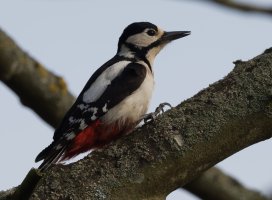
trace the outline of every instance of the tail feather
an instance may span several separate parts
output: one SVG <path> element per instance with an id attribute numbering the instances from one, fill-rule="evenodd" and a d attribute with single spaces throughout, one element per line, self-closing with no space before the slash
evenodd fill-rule
<path id="1" fill-rule="evenodd" d="M 87 151 L 91 149 L 94 145 L 97 140 L 97 135 L 101 135 L 101 139 L 105 141 L 108 137 L 108 134 L 114 129 L 106 127 L 105 126 L 102 130 L 98 130 L 101 124 L 101 123 L 98 119 L 91 124 L 83 130 L 75 135 L 71 133 L 72 139 L 69 135 L 65 135 L 57 140 L 53 141 L 49 146 L 39 153 L 35 160 L 37 162 L 43 160 L 42 164 L 39 167 L 40 170 L 43 171 L 49 168 L 52 164 L 69 159 L 79 154 Z M 103 131 L 103 135 L 99 134 Z"/>
<path id="2" fill-rule="evenodd" d="M 35 162 L 38 162 L 46 158 L 49 153 L 55 145 L 54 141 L 53 143 L 52 143 L 47 147 L 40 152 L 37 156 L 35 160 Z"/>
<path id="3" fill-rule="evenodd" d="M 61 160 L 61 157 L 67 148 L 68 144 L 64 144 L 67 142 L 65 140 L 61 140 L 61 141 L 51 143 L 51 144 L 38 154 L 38 155 L 35 160 L 35 162 L 40 162 L 38 161 L 44 160 L 38 168 L 39 169 L 42 171 L 43 171 L 50 167 L 52 164 L 56 163 Z"/>
<path id="4" fill-rule="evenodd" d="M 56 163 L 61 160 L 61 157 L 66 149 L 67 146 L 63 146 L 63 147 L 57 150 L 54 147 L 48 155 L 46 155 L 46 157 L 42 163 L 38 168 L 39 170 L 43 171 L 49 168 L 51 165 Z"/>

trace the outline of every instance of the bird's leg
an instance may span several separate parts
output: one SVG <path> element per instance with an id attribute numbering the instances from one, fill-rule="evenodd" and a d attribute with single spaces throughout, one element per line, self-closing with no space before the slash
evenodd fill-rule
<path id="1" fill-rule="evenodd" d="M 150 121 L 154 121 L 156 117 L 160 114 L 164 112 L 164 107 L 166 106 L 170 106 L 168 107 L 172 108 L 171 104 L 170 104 L 166 102 L 159 104 L 159 106 L 154 110 L 156 111 L 143 115 L 143 116 L 141 120 L 143 120 L 145 124 L 146 123 Z"/>

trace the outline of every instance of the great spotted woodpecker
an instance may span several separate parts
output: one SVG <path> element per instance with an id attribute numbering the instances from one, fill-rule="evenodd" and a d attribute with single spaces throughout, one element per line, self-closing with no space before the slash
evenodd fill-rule
<path id="1" fill-rule="evenodd" d="M 131 24 L 125 28 L 119 40 L 117 54 L 111 59 L 99 68 L 91 77 L 68 112 L 67 112 L 59 126 L 55 131 L 52 143 L 37 156 L 36 161 L 44 160 L 38 169 L 43 170 L 47 169 L 51 164 L 66 160 L 90 149 L 100 147 L 121 136 L 130 132 L 140 121 L 147 110 L 151 98 L 154 85 L 154 77 L 152 65 L 155 57 L 164 46 L 173 40 L 184 37 L 191 33 L 188 31 L 183 31 L 167 32 L 153 24 L 148 22 L 140 22 Z"/>

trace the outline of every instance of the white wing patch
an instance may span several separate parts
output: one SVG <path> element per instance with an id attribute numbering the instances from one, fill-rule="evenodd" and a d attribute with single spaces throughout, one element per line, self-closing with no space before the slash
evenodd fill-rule
<path id="1" fill-rule="evenodd" d="M 112 80 L 113 80 L 120 74 L 130 61 L 121 61 L 119 62 L 118 62 L 108 68 L 103 72 L 101 74 L 86 91 L 83 95 L 83 102 L 88 103 L 94 102 L 95 101 L 103 94 L 106 89 L 108 85 L 110 85 Z"/>
<path id="2" fill-rule="evenodd" d="M 78 118 L 80 119 L 76 119 L 72 116 L 70 117 L 69 117 L 68 121 L 69 119 L 69 123 L 74 124 L 72 123 L 77 123 L 81 122 L 82 119 Z"/>
<path id="3" fill-rule="evenodd" d="M 74 132 L 71 132 L 67 134 L 66 133 L 65 137 L 67 140 L 71 140 L 76 136 Z"/>
<path id="4" fill-rule="evenodd" d="M 62 148 L 63 146 L 60 144 L 59 144 L 53 148 L 56 148 L 54 149 L 58 150 Z"/>
<path id="5" fill-rule="evenodd" d="M 80 104 L 76 106 L 81 110 L 84 110 L 88 108 L 90 106 L 88 105 Z"/>
<path id="6" fill-rule="evenodd" d="M 82 119 L 82 121 L 80 123 L 80 127 L 79 128 L 80 130 L 84 130 L 88 125 L 86 123 L 84 119 Z"/>
<path id="7" fill-rule="evenodd" d="M 92 118 L 91 116 L 91 120 L 96 120 L 97 118 L 96 114 L 98 110 L 98 108 L 94 107 L 89 108 L 92 109 L 93 113 Z"/>
<path id="8" fill-rule="evenodd" d="M 108 112 L 107 103 L 103 106 L 102 110 L 103 112 L 107 112 L 107 110 Z"/>

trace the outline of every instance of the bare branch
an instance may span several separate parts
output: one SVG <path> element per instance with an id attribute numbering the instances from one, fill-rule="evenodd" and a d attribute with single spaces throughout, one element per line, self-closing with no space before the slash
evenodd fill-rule
<path id="1" fill-rule="evenodd" d="M 271 89 L 272 81 L 272 53 L 271 48 L 263 54 L 247 62 L 237 61 L 234 70 L 222 80 L 212 85 L 157 119 L 155 123 L 150 123 L 136 130 L 131 134 L 111 144 L 107 148 L 95 151 L 84 159 L 76 163 L 65 166 L 59 165 L 55 166 L 45 174 L 35 189 L 31 199 L 113 199 L 162 199 L 173 190 L 188 183 L 215 164 L 238 151 L 255 143 L 272 137 L 272 93 Z"/>
<path id="2" fill-rule="evenodd" d="M 56 127 L 58 123 L 74 101 L 74 97 L 68 92 L 66 84 L 62 77 L 57 76 L 43 67 L 40 63 L 36 61 L 24 52 L 0 29 L 0 80 L 2 81 L 19 96 L 22 104 L 34 110 L 41 118 L 54 127 Z"/>
<path id="3" fill-rule="evenodd" d="M 56 126 L 59 122 L 62 117 L 74 100 L 74 97 L 67 92 L 66 96 L 58 93 L 59 92 L 52 92 L 52 85 L 56 84 L 56 90 L 60 91 L 59 85 L 55 83 L 59 80 L 63 81 L 63 79 L 54 75 L 43 67 L 36 61 L 23 52 L 4 32 L 0 31 L 0 79 L 4 81 L 9 86 L 15 87 L 17 94 L 21 95 L 20 99 L 27 99 L 22 101 L 24 102 L 27 101 L 30 108 L 36 108 L 35 102 L 33 99 L 33 94 L 29 89 L 33 91 L 39 91 L 38 94 L 41 92 L 42 94 L 39 95 L 40 109 L 44 109 L 38 112 L 45 116 L 44 119 L 45 120 L 52 125 Z M 13 190 L 12 191 L 0 192 L 0 199 L 5 199 Z M 190 187 L 191 191 L 195 190 L 197 192 L 198 188 L 196 184 L 192 184 Z M 44 88 L 48 93 L 48 86 L 51 92 L 48 96 L 42 93 Z M 20 76 L 26 75 L 27 78 L 19 77 L 19 80 L 14 80 Z M 203 175 L 200 179 L 201 183 L 205 177 L 207 176 Z M 41 76 L 41 78 L 36 79 L 31 76 Z M 211 188 L 210 188 L 206 188 L 208 193 Z M 48 110 L 48 104 L 52 108 Z M 65 86 L 66 84 L 63 82 L 61 85 Z M 30 77 L 30 80 L 26 80 Z M 208 178 L 207 182 L 210 180 Z M 194 185 L 196 186 L 194 190 Z M 56 114 L 57 109 L 58 113 Z M 197 182 L 196 180 L 193 182 Z"/>
<path id="4" fill-rule="evenodd" d="M 237 1 L 229 0 L 204 0 L 211 3 L 219 4 L 218 5 L 237 10 L 245 12 L 252 12 L 264 14 L 272 15 L 272 7 L 263 7 L 256 5 L 247 4 L 238 2 Z"/>
<path id="5" fill-rule="evenodd" d="M 14 188 L 4 191 L 0 191 L 0 200 L 11 200 L 11 196 L 13 195 L 17 188 L 15 186 Z"/>
<path id="6" fill-rule="evenodd" d="M 239 200 L 243 199 L 250 200 L 266 200 L 267 198 L 262 195 L 258 192 L 245 188 L 241 183 L 229 176 L 228 176 L 218 169 L 214 168 L 211 168 L 204 173 L 195 180 L 184 186 L 185 189 L 191 192 L 196 195 L 202 199 L 210 200 L 214 199 L 227 200 Z"/>

